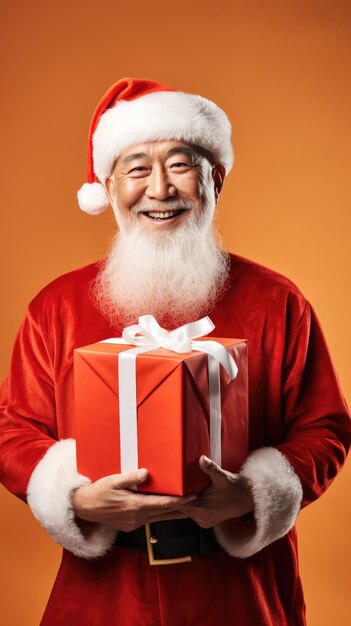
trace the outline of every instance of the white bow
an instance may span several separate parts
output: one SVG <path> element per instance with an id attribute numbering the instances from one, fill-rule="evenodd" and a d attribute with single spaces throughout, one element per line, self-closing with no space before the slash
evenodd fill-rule
<path id="1" fill-rule="evenodd" d="M 104 343 L 113 343 L 134 345 L 139 347 L 145 346 L 145 352 L 154 349 L 162 348 L 179 353 L 186 353 L 194 351 L 199 351 L 204 352 L 214 357 L 224 368 L 227 372 L 231 381 L 235 378 L 238 370 L 235 361 L 227 349 L 218 342 L 212 340 L 202 341 L 193 341 L 208 334 L 216 327 L 208 316 L 182 326 L 170 332 L 160 326 L 156 320 L 152 315 L 143 315 L 138 318 L 138 323 L 124 328 L 122 334 L 122 338 L 112 338 L 104 340 Z"/>

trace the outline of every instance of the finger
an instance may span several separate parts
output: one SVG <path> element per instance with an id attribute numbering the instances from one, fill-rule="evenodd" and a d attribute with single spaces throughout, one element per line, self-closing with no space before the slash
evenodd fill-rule
<path id="1" fill-rule="evenodd" d="M 144 498 L 144 503 L 139 500 L 145 507 L 145 511 L 149 510 L 151 515 L 155 509 L 166 512 L 170 510 L 175 510 L 180 508 L 184 505 L 194 501 L 197 497 L 196 493 L 185 496 L 162 496 L 144 495 L 140 494 L 139 498 Z"/>
<path id="2" fill-rule="evenodd" d="M 225 471 L 220 468 L 215 462 L 204 455 L 202 455 L 199 460 L 200 467 L 205 473 L 209 475 L 213 483 L 218 484 L 222 484 L 227 481 L 227 477 Z"/>
<path id="3" fill-rule="evenodd" d="M 179 511 L 175 510 L 170 512 L 158 514 L 159 515 L 150 515 L 150 516 L 147 520 L 148 523 L 151 523 L 163 521 L 167 521 L 177 519 L 185 519 L 189 516 Z"/>
<path id="4" fill-rule="evenodd" d="M 128 473 L 112 475 L 111 477 L 112 481 L 112 487 L 118 489 L 129 489 L 133 487 L 143 483 L 147 479 L 148 475 L 148 471 L 146 468 L 142 468 Z"/>

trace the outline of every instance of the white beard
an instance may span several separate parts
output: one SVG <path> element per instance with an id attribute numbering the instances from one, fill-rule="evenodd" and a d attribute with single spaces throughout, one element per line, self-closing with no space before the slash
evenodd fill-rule
<path id="1" fill-rule="evenodd" d="M 136 215 L 140 210 L 156 210 L 161 207 L 163 211 L 166 204 L 154 202 L 140 202 L 132 208 L 133 221 L 127 224 L 122 218 L 115 204 L 114 208 L 120 230 L 115 237 L 107 260 L 97 276 L 92 289 L 92 296 L 96 305 L 114 327 L 137 323 L 138 317 L 145 314 L 152 314 L 162 326 L 171 329 L 187 322 L 193 321 L 210 312 L 225 290 L 229 271 L 229 254 L 220 247 L 219 239 L 212 222 L 216 202 L 205 198 L 200 217 L 196 217 L 190 203 L 178 200 L 166 203 L 169 210 L 185 207 L 191 210 L 183 225 L 171 230 L 158 231 L 152 234 L 146 233 Z"/>

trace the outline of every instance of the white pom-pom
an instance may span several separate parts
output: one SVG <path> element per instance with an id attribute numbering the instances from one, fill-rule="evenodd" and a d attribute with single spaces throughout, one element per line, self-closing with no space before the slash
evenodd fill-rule
<path id="1" fill-rule="evenodd" d="M 107 209 L 110 203 L 107 193 L 104 187 L 101 183 L 96 182 L 92 183 L 84 183 L 77 193 L 78 201 L 80 209 L 91 215 L 98 215 Z"/>

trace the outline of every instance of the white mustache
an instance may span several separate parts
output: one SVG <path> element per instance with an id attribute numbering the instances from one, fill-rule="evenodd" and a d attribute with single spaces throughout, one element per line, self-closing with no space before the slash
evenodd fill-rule
<path id="1" fill-rule="evenodd" d="M 182 210 L 189 210 L 193 208 L 193 202 L 178 199 L 173 201 L 161 202 L 160 203 L 153 201 L 148 202 L 144 201 L 141 201 L 135 204 L 131 209 L 132 214 L 136 215 L 140 212 L 158 212 Z"/>

